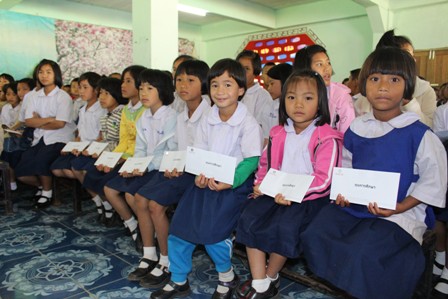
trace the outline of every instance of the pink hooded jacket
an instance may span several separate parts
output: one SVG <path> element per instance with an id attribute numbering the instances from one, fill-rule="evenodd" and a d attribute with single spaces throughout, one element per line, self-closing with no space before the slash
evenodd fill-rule
<path id="1" fill-rule="evenodd" d="M 316 127 L 311 137 L 308 148 L 311 155 L 310 159 L 312 163 L 314 171 L 312 174 L 315 177 L 306 194 L 303 200 L 311 200 L 323 197 L 330 193 L 332 172 L 334 167 L 341 165 L 342 149 L 342 133 L 332 129 L 328 124 Z M 282 164 L 286 134 L 283 126 L 276 126 L 271 129 L 270 134 L 271 151 L 270 167 L 280 170 Z M 261 183 L 265 176 L 268 170 L 268 145 L 264 150 L 260 159 L 259 165 L 254 184 L 257 185 Z"/>
<path id="2" fill-rule="evenodd" d="M 336 82 L 331 82 L 329 88 L 329 109 L 331 117 L 331 125 L 337 130 L 343 133 L 348 129 L 351 123 L 355 117 L 355 111 L 352 98 L 350 94 L 350 89 L 344 85 Z"/>

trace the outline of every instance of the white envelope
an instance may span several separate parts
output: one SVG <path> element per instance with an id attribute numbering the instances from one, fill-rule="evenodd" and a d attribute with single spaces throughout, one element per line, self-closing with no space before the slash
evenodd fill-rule
<path id="1" fill-rule="evenodd" d="M 123 164 L 119 171 L 119 173 L 126 172 L 131 173 L 136 169 L 140 172 L 144 172 L 148 169 L 147 168 L 154 156 L 149 156 L 145 157 L 133 157 L 127 158 L 126 162 Z"/>
<path id="2" fill-rule="evenodd" d="M 88 148 L 87 149 L 87 153 L 88 151 L 89 155 L 97 154 L 97 155 L 101 154 L 102 151 L 107 147 L 109 143 L 107 142 L 92 142 Z"/>
<path id="3" fill-rule="evenodd" d="M 74 150 L 82 151 L 88 146 L 90 142 L 89 141 L 81 142 L 77 142 L 71 141 L 73 142 L 69 142 L 63 147 L 62 152 L 71 152 Z"/>
<path id="4" fill-rule="evenodd" d="M 171 171 L 175 169 L 176 167 L 177 171 L 182 172 L 184 169 L 186 161 L 186 151 L 166 151 L 163 156 L 160 167 L 159 166 L 159 171 L 164 172 L 165 172 L 165 170 Z"/>
<path id="5" fill-rule="evenodd" d="M 262 193 L 269 196 L 274 197 L 280 193 L 288 200 L 301 203 L 315 176 L 296 174 L 291 174 L 277 170 L 271 168 L 266 175 L 261 183 L 259 188 Z"/>
<path id="6" fill-rule="evenodd" d="M 397 201 L 397 197 L 400 177 L 400 173 L 378 171 L 364 170 L 348 168 L 341 168 L 335 167 L 333 171 L 332 186 L 331 188 L 330 199 L 336 199 L 337 195 L 340 194 L 344 196 L 349 202 L 364 205 L 368 205 L 369 203 L 376 202 L 380 208 L 395 210 Z"/>
<path id="7" fill-rule="evenodd" d="M 185 171 L 196 175 L 202 174 L 208 178 L 213 178 L 217 181 L 225 183 L 232 185 L 234 180 L 234 176 L 236 167 L 236 158 L 197 148 L 191 147 L 187 147 L 186 164 Z"/>
<path id="8" fill-rule="evenodd" d="M 115 167 L 115 166 L 123 154 L 123 153 L 110 152 L 104 151 L 95 162 L 94 165 L 101 165 L 106 166 L 111 168 Z"/>

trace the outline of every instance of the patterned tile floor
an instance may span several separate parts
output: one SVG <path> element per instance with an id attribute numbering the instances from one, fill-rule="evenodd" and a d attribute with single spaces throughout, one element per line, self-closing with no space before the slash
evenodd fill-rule
<path id="1" fill-rule="evenodd" d="M 0 207 L 0 299 L 63 298 L 149 298 L 151 291 L 140 287 L 137 283 L 128 281 L 126 276 L 138 264 L 139 256 L 133 248 L 133 243 L 130 237 L 126 236 L 123 228 L 106 228 L 97 222 L 95 208 L 89 199 L 83 201 L 83 213 L 77 217 L 73 216 L 70 193 L 66 192 L 62 197 L 63 203 L 58 207 L 52 206 L 44 211 L 32 211 L 31 201 L 26 199 L 32 197 L 32 190 L 26 190 L 14 193 L 14 205 L 16 212 L 12 215 L 5 215 L 4 206 Z M 193 270 L 189 277 L 193 293 L 189 298 L 210 298 L 216 286 L 217 274 L 210 260 L 204 251 L 197 249 L 194 255 Z M 306 298 L 334 298 L 283 278 L 281 282 L 281 298 L 295 299 Z M 249 278 L 248 268 L 235 256 L 233 260 L 236 272 L 244 279 Z"/>

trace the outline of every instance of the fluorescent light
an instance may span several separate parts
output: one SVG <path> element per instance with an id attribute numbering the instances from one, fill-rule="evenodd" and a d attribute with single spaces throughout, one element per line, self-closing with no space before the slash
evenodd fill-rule
<path id="1" fill-rule="evenodd" d="M 188 13 L 193 14 L 200 16 L 206 16 L 206 15 L 208 11 L 207 11 L 203 9 L 198 8 L 185 5 L 181 4 L 178 4 L 177 6 L 177 10 L 179 11 Z"/>

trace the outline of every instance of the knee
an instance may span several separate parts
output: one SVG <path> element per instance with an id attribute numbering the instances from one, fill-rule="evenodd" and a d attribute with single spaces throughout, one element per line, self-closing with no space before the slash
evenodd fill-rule
<path id="1" fill-rule="evenodd" d="M 160 215 L 164 213 L 165 213 L 166 207 L 163 206 L 152 200 L 150 200 L 149 203 L 149 208 L 151 215 Z"/>

